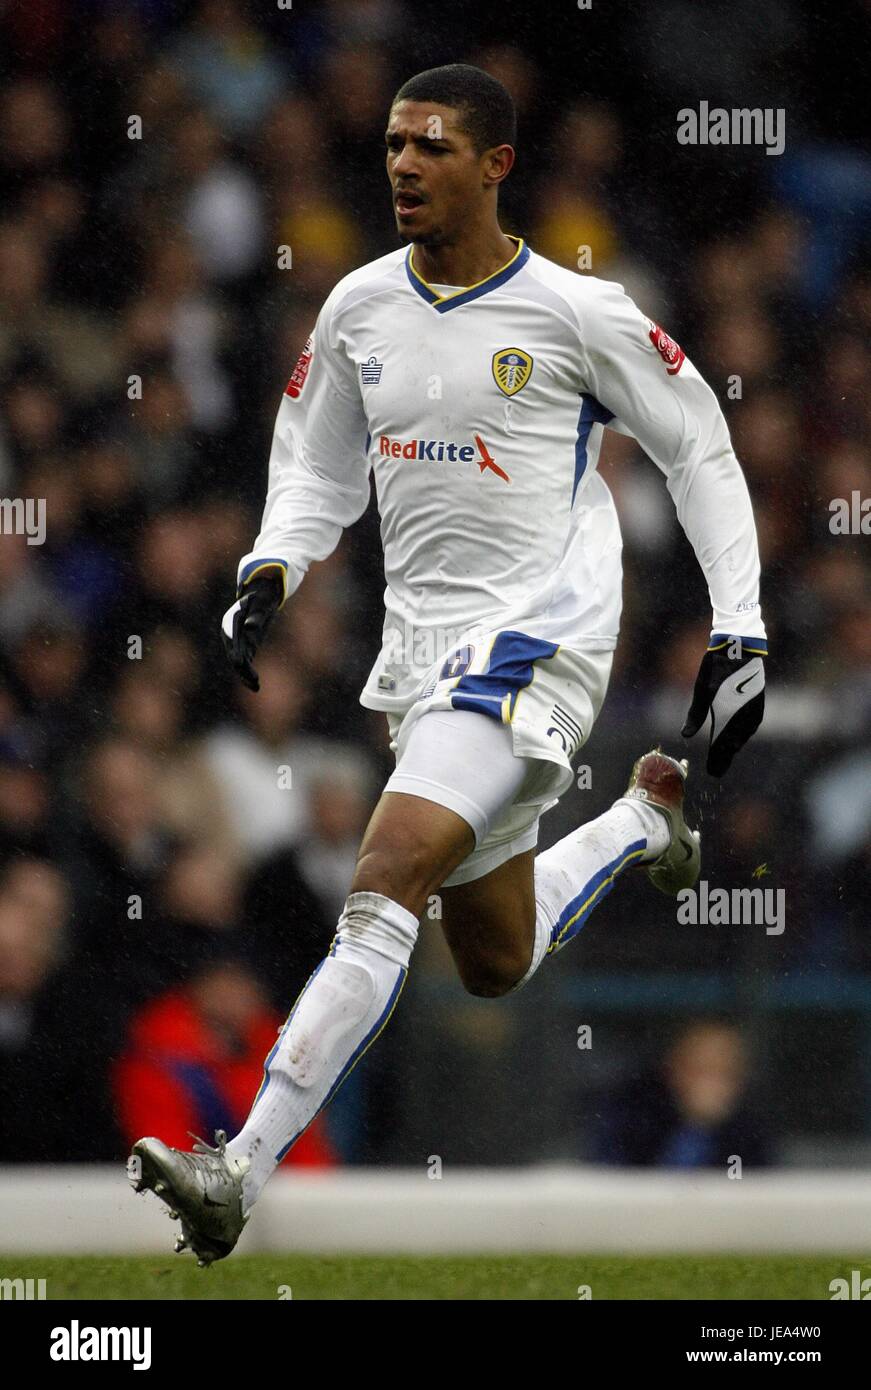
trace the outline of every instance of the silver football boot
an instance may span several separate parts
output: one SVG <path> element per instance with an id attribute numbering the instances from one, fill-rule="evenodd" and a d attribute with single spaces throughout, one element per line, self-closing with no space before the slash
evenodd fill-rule
<path id="1" fill-rule="evenodd" d="M 142 1138 L 135 1143 L 127 1165 L 128 1178 L 136 1192 L 153 1191 L 170 1209 L 170 1218 L 181 1219 L 181 1234 L 176 1241 L 176 1253 L 191 1247 L 201 1268 L 230 1254 L 237 1242 L 247 1219 L 242 1203 L 242 1181 L 250 1166 L 250 1159 L 229 1157 L 226 1153 L 226 1133 L 220 1130 L 215 1133 L 216 1145 L 213 1149 L 201 1140 L 195 1141 L 193 1153 L 171 1148 L 155 1137 Z"/>
<path id="2" fill-rule="evenodd" d="M 683 805 L 688 766 L 686 758 L 679 761 L 655 749 L 637 760 L 633 768 L 628 788 L 622 800 L 641 800 L 654 807 L 666 817 L 670 831 L 670 843 L 666 850 L 654 861 L 642 864 L 653 884 L 662 892 L 672 896 L 695 885 L 700 873 L 700 832 L 689 829 L 684 819 Z"/>

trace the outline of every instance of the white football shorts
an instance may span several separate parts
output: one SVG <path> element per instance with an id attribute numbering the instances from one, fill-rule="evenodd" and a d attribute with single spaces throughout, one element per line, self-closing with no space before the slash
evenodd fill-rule
<path id="1" fill-rule="evenodd" d="M 445 887 L 473 881 L 537 844 L 540 816 L 553 807 L 574 779 L 572 760 L 588 739 L 605 697 L 613 658 L 613 650 L 565 648 L 514 630 L 487 632 L 483 640 L 461 646 L 439 660 L 423 678 L 418 696 L 405 712 L 387 713 L 392 748 L 398 764 L 384 791 L 410 793 L 449 807 L 469 822 L 476 836 L 476 848 L 445 882 Z M 427 726 L 425 737 L 410 737 L 425 715 L 442 715 Z M 476 713 L 476 719 L 450 717 L 460 711 Z"/>

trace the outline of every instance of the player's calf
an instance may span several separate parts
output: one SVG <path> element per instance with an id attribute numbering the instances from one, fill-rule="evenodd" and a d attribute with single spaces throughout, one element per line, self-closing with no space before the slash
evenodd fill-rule
<path id="1" fill-rule="evenodd" d="M 654 750 L 636 761 L 626 793 L 604 814 L 573 831 L 540 856 L 520 855 L 481 879 L 445 890 L 445 933 L 463 982 L 474 993 L 495 997 L 525 985 L 544 960 L 575 937 L 628 868 L 644 866 L 656 888 L 673 895 L 696 882 L 700 868 L 700 835 L 688 828 L 682 815 L 687 765 Z"/>
<path id="2" fill-rule="evenodd" d="M 470 994 L 487 998 L 499 998 L 514 989 L 529 969 L 534 944 L 536 909 L 533 875 L 535 849 L 515 856 L 487 874 L 464 884 L 441 889 L 442 927 L 463 986 Z"/>

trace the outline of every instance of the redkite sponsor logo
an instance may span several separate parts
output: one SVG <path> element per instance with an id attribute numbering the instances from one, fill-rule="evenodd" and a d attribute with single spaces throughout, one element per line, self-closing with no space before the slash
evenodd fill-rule
<path id="1" fill-rule="evenodd" d="M 301 354 L 293 370 L 284 393 L 294 399 L 299 396 L 305 384 L 312 358 L 313 345 L 312 338 L 309 337 Z"/>
<path id="2" fill-rule="evenodd" d="M 649 336 L 651 341 L 665 363 L 668 374 L 673 375 L 678 373 L 685 359 L 685 354 L 678 344 L 657 324 L 649 319 L 651 325 Z"/>
<path id="3" fill-rule="evenodd" d="M 506 482 L 510 482 L 509 476 L 496 462 L 480 435 L 474 434 L 474 445 L 459 445 L 450 441 L 418 439 L 403 441 L 384 435 L 379 436 L 379 452 L 382 457 L 430 462 L 477 462 L 481 473 L 490 470 Z"/>

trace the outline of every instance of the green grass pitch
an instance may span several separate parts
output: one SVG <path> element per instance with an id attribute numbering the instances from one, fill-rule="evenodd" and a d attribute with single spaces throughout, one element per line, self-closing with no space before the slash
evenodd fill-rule
<path id="1" fill-rule="evenodd" d="M 589 1286 L 593 1300 L 775 1299 L 780 1300 L 829 1300 L 829 1282 L 871 1264 L 866 1255 L 688 1256 L 517 1255 L 513 1256 L 386 1256 L 236 1255 L 203 1271 L 186 1255 L 120 1257 L 0 1255 L 0 1276 L 47 1280 L 47 1299 L 96 1300 L 311 1300 L 578 1300 L 580 1286 Z"/>

